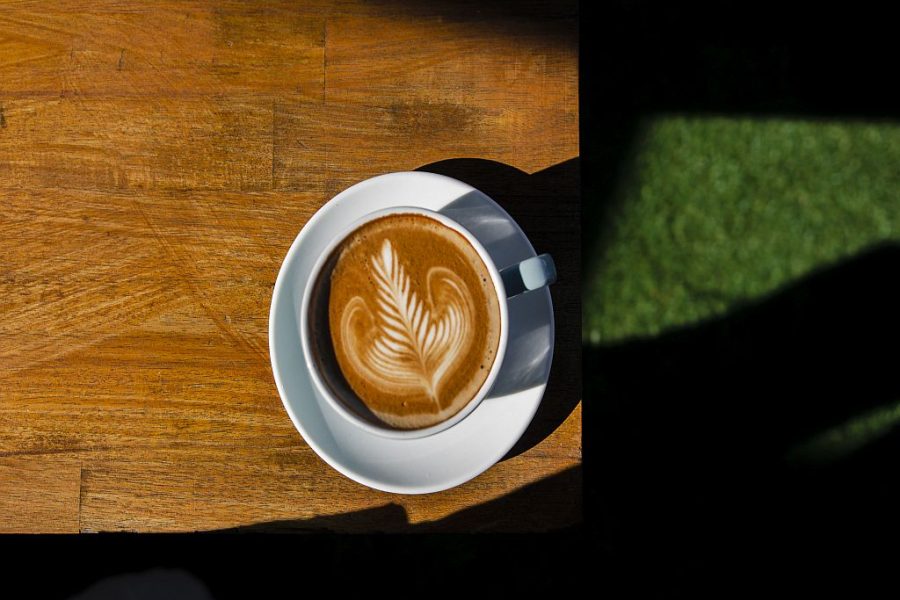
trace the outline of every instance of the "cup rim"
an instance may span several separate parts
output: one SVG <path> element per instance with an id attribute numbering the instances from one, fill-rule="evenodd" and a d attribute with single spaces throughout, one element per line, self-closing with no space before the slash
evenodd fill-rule
<path id="1" fill-rule="evenodd" d="M 394 439 L 419 439 L 445 431 L 465 419 L 489 394 L 498 376 L 506 353 L 508 338 L 508 308 L 505 288 L 498 268 L 483 245 L 470 231 L 457 221 L 433 210 L 412 206 L 394 206 L 373 211 L 356 219 L 332 238 L 313 263 L 301 301 L 299 318 L 301 343 L 305 364 L 315 391 L 345 419 L 372 434 Z M 309 306 L 316 283 L 326 262 L 338 245 L 355 230 L 369 222 L 382 217 L 397 214 L 416 214 L 434 219 L 464 236 L 476 251 L 489 272 L 497 295 L 500 314 L 500 333 L 493 363 L 486 379 L 473 398 L 460 410 L 452 416 L 437 424 L 417 429 L 400 429 L 376 425 L 358 415 L 333 395 L 318 373 L 309 338 Z"/>

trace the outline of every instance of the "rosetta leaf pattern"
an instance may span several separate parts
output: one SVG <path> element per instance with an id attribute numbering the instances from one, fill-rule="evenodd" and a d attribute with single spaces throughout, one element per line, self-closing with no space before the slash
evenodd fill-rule
<path id="1" fill-rule="evenodd" d="M 401 394 L 417 390 L 426 394 L 440 408 L 440 392 L 442 383 L 465 348 L 472 321 L 472 301 L 463 281 L 450 270 L 442 267 L 431 267 L 426 274 L 424 295 L 417 291 L 390 240 L 385 239 L 379 250 L 370 260 L 372 279 L 376 289 L 373 312 L 358 295 L 346 307 L 342 320 L 342 327 L 350 349 L 350 358 L 372 383 Z M 375 327 L 361 349 L 352 325 L 361 311 L 368 312 Z"/>

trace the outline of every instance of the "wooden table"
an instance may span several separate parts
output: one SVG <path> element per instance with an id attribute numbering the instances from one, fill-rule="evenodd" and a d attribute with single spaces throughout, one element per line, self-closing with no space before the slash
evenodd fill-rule
<path id="1" fill-rule="evenodd" d="M 549 530 L 577 523 L 581 518 L 580 257 L 578 186 L 577 17 L 574 3 L 533 2 L 494 8 L 483 2 L 170 2 L 4 2 L 0 11 L 0 532 L 192 531 L 236 528 L 359 531 L 442 530 Z M 304 442 L 284 410 L 274 384 L 268 356 L 267 321 L 273 283 L 288 247 L 307 219 L 333 195 L 355 182 L 378 173 L 420 168 L 450 174 L 482 188 L 513 214 L 540 250 L 556 254 L 561 282 L 552 290 L 558 330 L 554 368 L 541 410 L 526 435 L 506 459 L 462 487 L 427 496 L 397 496 L 368 489 L 332 471 Z"/>

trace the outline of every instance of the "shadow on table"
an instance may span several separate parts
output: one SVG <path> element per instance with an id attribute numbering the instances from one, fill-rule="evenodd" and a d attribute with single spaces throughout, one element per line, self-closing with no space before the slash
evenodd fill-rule
<path id="1" fill-rule="evenodd" d="M 616 561 L 638 573 L 651 563 L 678 580 L 686 569 L 709 574 L 747 564 L 746 559 L 763 554 L 769 569 L 774 563 L 793 571 L 851 548 L 872 550 L 860 542 L 895 535 L 900 494 L 894 480 L 900 453 L 900 380 L 897 376 L 898 310 L 900 299 L 894 280 L 900 269 L 900 244 L 883 244 L 809 276 L 725 316 L 655 337 L 584 349 L 585 396 L 596 401 L 595 409 L 586 414 L 585 427 L 594 435 L 595 485 L 604 492 L 590 505 L 611 517 L 603 527 Z"/>
<path id="2" fill-rule="evenodd" d="M 517 584 L 531 588 L 566 592 L 578 585 L 581 562 L 591 554 L 582 551 L 588 541 L 582 523 L 582 472 L 578 465 L 494 500 L 429 523 L 410 524 L 403 508 L 395 504 L 357 512 L 305 520 L 284 520 L 197 534 L 138 535 L 125 533 L 58 537 L 49 549 L 46 540 L 30 539 L 6 562 L 10 576 L 39 557 L 45 562 L 52 559 L 54 574 L 30 585 L 34 597 L 97 600 L 120 598 L 207 600 L 233 598 L 276 597 L 286 589 L 322 578 L 346 591 L 361 588 L 371 592 L 371 582 L 397 576 L 396 568 L 402 568 L 403 584 L 426 588 L 446 577 L 448 570 L 467 573 L 465 579 L 450 578 L 444 589 L 458 581 L 470 591 L 471 581 L 486 581 L 496 572 L 514 574 L 514 581 L 498 580 L 498 591 Z M 76 553 L 90 558 L 90 565 L 71 560 Z M 372 535 L 331 535 L 335 532 L 376 534 Z M 422 535 L 382 535 L 389 533 L 413 533 Z M 530 530 L 541 535 L 521 535 Z"/>
<path id="3" fill-rule="evenodd" d="M 392 503 L 380 507 L 347 513 L 306 519 L 273 521 L 211 532 L 207 535 L 226 533 L 296 533 L 300 532 L 385 533 L 467 533 L 483 531 L 504 532 L 552 531 L 574 526 L 582 522 L 582 468 L 577 466 L 528 485 L 500 498 L 462 510 L 442 519 L 419 524 L 410 524 L 404 507 Z"/>
<path id="4" fill-rule="evenodd" d="M 404 584 L 428 587 L 445 575 L 448 564 L 478 579 L 498 570 L 516 572 L 516 580 L 532 587 L 562 589 L 578 580 L 567 577 L 558 581 L 546 568 L 562 574 L 579 567 L 586 538 L 583 525 L 582 470 L 578 465 L 490 501 L 431 522 L 410 524 L 404 508 L 394 503 L 377 508 L 319 518 L 274 521 L 230 529 L 198 533 L 160 534 L 104 533 L 87 535 L 23 536 L 16 540 L 0 537 L 0 549 L 9 550 L 5 560 L 7 581 L 15 581 L 15 576 L 26 577 L 32 597 L 89 600 L 125 598 L 205 600 L 230 598 L 275 597 L 288 586 L 319 577 L 333 579 L 339 572 L 349 578 L 339 582 L 344 591 L 367 585 L 372 578 L 381 578 L 397 564 L 405 568 Z M 53 577 L 33 578 L 34 565 L 53 564 Z M 336 533 L 365 533 L 374 535 L 332 535 Z M 384 535 L 392 533 L 413 533 L 422 535 Z M 521 535 L 538 531 L 541 535 Z"/>
<path id="5" fill-rule="evenodd" d="M 503 460 L 513 457 L 535 446 L 557 429 L 574 410 L 581 398 L 581 342 L 580 237 L 579 160 L 572 159 L 529 175 L 504 163 L 480 159 L 451 159 L 421 166 L 418 170 L 442 174 L 468 183 L 494 200 L 518 223 L 538 253 L 548 252 L 553 256 L 557 266 L 558 280 L 550 289 L 553 303 L 555 326 L 555 345 L 547 388 L 537 413 L 526 432 Z M 522 329 L 518 344 L 511 343 L 506 362 L 527 365 L 497 382 L 504 394 L 535 384 L 535 377 L 543 375 L 542 365 L 547 356 L 540 345 L 526 343 L 532 338 L 539 338 L 543 332 L 531 329 Z M 511 301 L 511 315 L 530 313 L 529 300 L 525 295 Z M 460 218 L 466 209 L 464 198 L 455 203 L 455 218 Z"/>

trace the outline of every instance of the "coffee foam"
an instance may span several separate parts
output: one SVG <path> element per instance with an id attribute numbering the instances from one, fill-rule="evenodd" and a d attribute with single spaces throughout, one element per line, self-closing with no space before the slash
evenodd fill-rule
<path id="1" fill-rule="evenodd" d="M 499 344 L 500 316 L 498 300 L 490 274 L 479 255 L 464 236 L 436 220 L 417 214 L 388 215 L 367 223 L 349 235 L 335 252 L 328 303 L 328 323 L 334 355 L 345 381 L 370 412 L 386 424 L 400 429 L 415 429 L 437 424 L 456 414 L 478 393 L 488 376 Z"/>

